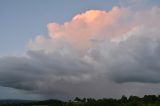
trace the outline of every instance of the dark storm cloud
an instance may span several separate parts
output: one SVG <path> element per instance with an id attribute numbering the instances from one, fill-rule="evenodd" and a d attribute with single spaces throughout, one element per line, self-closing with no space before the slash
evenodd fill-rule
<path id="1" fill-rule="evenodd" d="M 90 76 L 91 70 L 93 73 L 94 69 L 88 63 L 83 61 L 79 58 L 74 58 L 74 56 L 70 57 L 71 56 L 65 57 L 60 56 L 62 55 L 56 54 L 47 54 L 42 51 L 28 51 L 25 56 L 17 57 L 13 56 L 7 57 L 2 57 L 0 60 L 0 70 L 1 68 L 0 75 L 0 85 L 2 86 L 14 88 L 18 89 L 27 90 L 34 92 L 41 92 L 47 94 L 52 94 L 50 93 L 57 94 L 65 93 L 65 89 L 71 89 L 68 87 L 71 87 L 78 83 L 90 80 Z"/>

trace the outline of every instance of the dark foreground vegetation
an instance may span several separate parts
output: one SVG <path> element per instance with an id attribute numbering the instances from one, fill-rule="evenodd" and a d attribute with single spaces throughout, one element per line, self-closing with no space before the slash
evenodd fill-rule
<path id="1" fill-rule="evenodd" d="M 107 98 L 101 99 L 96 99 L 98 100 L 91 98 L 84 98 L 82 99 L 77 97 L 73 100 L 74 101 L 70 100 L 67 102 L 62 101 L 58 100 L 53 100 L 37 101 L 33 101 L 21 103 L 22 102 L 16 103 L 16 102 L 14 103 L 13 101 L 9 103 L 8 101 L 8 103 L 4 102 L 0 102 L 0 106 L 160 106 L 160 94 L 159 96 L 151 95 L 145 95 L 145 96 L 141 98 L 136 96 L 130 96 L 128 99 L 126 96 L 122 96 L 121 99 L 105 99 Z"/>

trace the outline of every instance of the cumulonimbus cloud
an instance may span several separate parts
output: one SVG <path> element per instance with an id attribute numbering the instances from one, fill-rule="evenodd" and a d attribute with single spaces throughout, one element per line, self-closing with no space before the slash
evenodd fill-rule
<path id="1" fill-rule="evenodd" d="M 151 10 L 135 12 L 127 9 L 127 8 L 114 7 L 111 11 L 93 10 L 89 10 L 84 13 L 79 14 L 73 17 L 72 20 L 61 25 L 56 23 L 48 23 L 49 37 L 47 38 L 41 36 L 37 36 L 35 41 L 29 41 L 29 48 L 25 55 L 19 56 L 9 56 L 0 58 L 0 86 L 3 86 L 26 90 L 37 93 L 43 94 L 48 96 L 63 97 L 64 95 L 69 97 L 74 96 L 93 96 L 97 95 L 102 96 L 107 88 L 107 94 L 114 95 L 113 88 L 123 89 L 124 85 L 118 85 L 118 83 L 134 82 L 143 83 L 160 83 L 160 55 L 159 57 L 160 49 L 160 27 L 159 23 L 160 13 L 160 8 L 154 6 Z M 97 85 L 100 90 L 97 90 Z"/>

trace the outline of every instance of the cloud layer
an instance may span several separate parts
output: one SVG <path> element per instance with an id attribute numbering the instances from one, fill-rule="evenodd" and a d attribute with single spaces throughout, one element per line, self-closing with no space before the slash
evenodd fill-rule
<path id="1" fill-rule="evenodd" d="M 84 13 L 79 14 L 73 17 L 72 20 L 61 25 L 56 23 L 49 23 L 48 25 L 49 37 L 37 36 L 35 40 L 36 41 L 30 40 L 28 46 L 29 48 L 25 54 L 20 56 L 8 56 L 0 58 L 0 86 L 2 86 L 19 89 L 41 94 L 49 98 L 51 97 L 64 98 L 70 98 L 76 96 L 98 97 L 111 96 L 117 96 L 128 93 L 133 93 L 138 94 L 142 91 L 149 91 L 155 89 L 150 86 L 156 87 L 160 81 L 160 41 L 160 26 L 159 22 L 160 16 L 160 7 L 153 7 L 152 9 L 140 11 L 132 11 L 126 8 L 114 7 L 111 11 L 93 10 L 89 10 Z M 131 90 L 133 87 L 140 90 L 134 91 Z M 149 88 L 142 89 L 144 86 Z"/>

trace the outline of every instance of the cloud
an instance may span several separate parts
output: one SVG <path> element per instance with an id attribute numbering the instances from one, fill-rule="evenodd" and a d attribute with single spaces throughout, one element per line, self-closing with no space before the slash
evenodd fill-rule
<path id="1" fill-rule="evenodd" d="M 9 87 L 19 89 L 30 91 L 34 93 L 39 93 L 41 94 L 55 96 L 63 94 L 63 95 L 67 93 L 68 96 L 72 96 L 75 92 L 72 92 L 75 90 L 71 89 L 81 83 L 86 83 L 91 80 L 91 77 L 93 77 L 95 73 L 94 72 L 94 67 L 83 59 L 79 58 L 81 57 L 74 56 L 74 54 L 65 54 L 65 56 L 60 54 L 61 53 L 46 53 L 43 51 L 28 51 L 25 55 L 18 57 L 4 57 L 0 59 L 1 74 L 0 75 L 0 85 L 5 87 Z"/>
<path id="2" fill-rule="evenodd" d="M 97 49 L 97 48 L 92 52 L 99 51 L 99 55 L 101 56 L 100 62 L 105 65 L 105 70 L 111 79 L 118 83 L 129 82 L 136 82 L 155 83 L 159 83 L 160 81 L 159 77 L 160 77 L 159 71 L 160 67 L 160 56 L 159 58 L 160 42 L 159 44 L 160 39 L 159 32 L 160 34 L 159 28 L 155 28 L 140 26 L 133 28 L 130 32 L 126 33 L 125 37 L 126 36 L 130 36 L 128 38 L 123 41 L 122 41 L 117 44 L 110 43 L 106 42 L 100 46 L 103 46 Z"/>
<path id="3" fill-rule="evenodd" d="M 105 38 L 109 38 L 117 35 L 118 32 L 119 34 L 124 32 L 131 26 L 125 25 L 122 28 L 120 27 L 122 23 L 120 22 L 121 18 L 126 15 L 128 15 L 127 12 L 128 12 L 126 9 L 117 7 L 113 7 L 113 9 L 109 11 L 95 10 L 89 10 L 84 13 L 79 14 L 73 17 L 71 21 L 69 22 L 65 22 L 65 23 L 61 25 L 56 23 L 49 23 L 48 25 L 49 37 L 54 40 L 62 40 L 62 39 L 68 42 L 72 45 L 74 45 L 76 49 L 80 49 L 86 51 L 89 47 L 93 45 L 92 39 L 93 40 L 102 40 Z M 117 27 L 121 28 L 119 29 L 115 28 Z M 123 23 L 124 25 L 125 23 L 125 22 Z M 125 21 L 127 22 L 128 20 Z"/>
<path id="4" fill-rule="evenodd" d="M 160 49 L 160 24 L 159 26 L 160 11 L 159 7 L 153 7 L 152 9 L 144 11 L 132 11 L 126 8 L 114 7 L 111 11 L 93 10 L 89 10 L 84 13 L 79 14 L 73 17 L 72 20 L 61 25 L 56 23 L 48 23 L 49 38 L 46 38 L 42 35 L 37 36 L 35 40 L 29 40 L 28 49 L 22 56 L 6 56 L 0 58 L 0 86 L 20 89 L 44 95 L 49 98 L 51 97 L 62 98 L 70 98 L 75 96 L 88 97 L 90 96 L 95 97 L 116 96 L 116 97 L 126 93 L 134 93 L 139 94 L 142 90 L 147 92 L 154 89 L 151 86 L 157 87 L 160 80 L 160 59 L 159 55 Z M 133 87 L 140 90 L 140 91 L 132 91 Z"/>

